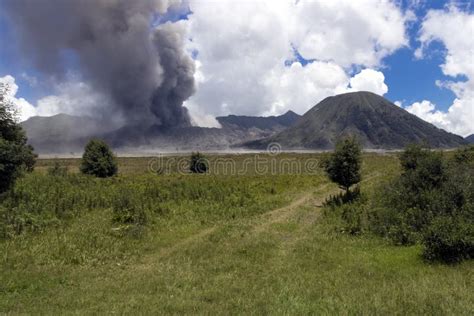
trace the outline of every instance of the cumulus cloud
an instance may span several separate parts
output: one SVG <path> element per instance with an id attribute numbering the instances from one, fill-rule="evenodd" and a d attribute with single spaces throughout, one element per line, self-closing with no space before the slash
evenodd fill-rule
<path id="1" fill-rule="evenodd" d="M 419 37 L 421 45 L 415 52 L 415 57 L 422 58 L 426 55 L 426 50 L 430 43 L 434 41 L 442 42 L 446 49 L 446 55 L 443 63 L 440 67 L 445 75 L 453 77 L 453 80 L 441 81 L 437 79 L 436 84 L 441 88 L 446 88 L 452 90 L 456 97 L 452 104 L 446 112 L 436 110 L 436 106 L 429 101 L 416 102 L 407 108 L 411 112 L 436 125 L 449 131 L 465 136 L 474 133 L 474 43 L 474 15 L 460 10 L 455 5 L 450 5 L 444 10 L 430 10 L 423 21 Z M 467 80 L 455 79 L 460 75 L 465 76 Z"/>
<path id="2" fill-rule="evenodd" d="M 79 81 L 65 81 L 67 82 L 57 84 L 54 89 L 55 94 L 44 97 L 38 100 L 36 108 L 37 115 L 44 116 L 50 116 L 61 113 L 80 116 L 89 113 L 95 117 L 104 117 L 111 100 L 104 95 L 99 93 L 90 87 L 87 83 Z M 108 119 L 112 117 L 107 114 Z"/>
<path id="3" fill-rule="evenodd" d="M 32 116 L 36 116 L 36 108 L 23 98 L 20 98 L 16 96 L 19 88 L 15 81 L 14 77 L 10 75 L 5 76 L 0 78 L 0 83 L 9 87 L 7 92 L 6 99 L 12 103 L 16 109 L 19 121 L 23 121 L 27 119 Z"/>
<path id="4" fill-rule="evenodd" d="M 367 90 L 383 95 L 386 91 L 383 74 L 376 70 L 382 59 L 407 43 L 405 31 L 406 16 L 392 2 L 373 0 L 352 2 L 346 1 L 267 1 L 253 2 L 221 1 L 217 2 L 199 1 L 190 1 L 189 27 L 191 40 L 188 49 L 197 53 L 196 61 L 201 65 L 196 72 L 197 92 L 186 104 L 196 112 L 222 116 L 230 113 L 251 115 L 280 114 L 290 109 L 303 113 L 325 97 L 346 91 Z M 349 73 L 354 65 L 365 69 L 352 82 Z M 299 52 L 309 63 L 303 62 L 294 52 Z"/>
<path id="5" fill-rule="evenodd" d="M 330 1 L 299 1 L 295 7 L 297 23 L 294 28 L 295 43 L 302 55 L 308 59 L 313 58 L 321 60 L 331 60 L 343 66 L 348 66 L 355 64 L 370 66 L 377 66 L 382 58 L 393 52 L 408 42 L 405 32 L 405 23 L 407 18 L 391 1 L 373 1 L 369 0 L 357 1 L 334 0 Z"/>
<path id="6" fill-rule="evenodd" d="M 96 118 L 102 118 L 107 117 L 108 122 L 110 120 L 114 121 L 114 118 L 109 115 L 106 116 L 107 106 L 112 101 L 92 88 L 87 84 L 80 81 L 67 81 L 57 84 L 54 88 L 54 94 L 40 98 L 34 105 L 25 99 L 17 96 L 19 88 L 14 77 L 9 75 L 0 78 L 0 83 L 8 86 L 7 98 L 14 106 L 17 112 L 19 121 L 24 121 L 33 116 L 51 116 L 62 113 L 72 115 L 82 116 L 87 113 Z"/>
<path id="7" fill-rule="evenodd" d="M 385 82 L 385 77 L 382 72 L 371 69 L 365 69 L 350 79 L 350 85 L 352 90 L 357 91 L 369 91 L 378 94 L 382 96 L 388 92 L 388 88 Z"/>

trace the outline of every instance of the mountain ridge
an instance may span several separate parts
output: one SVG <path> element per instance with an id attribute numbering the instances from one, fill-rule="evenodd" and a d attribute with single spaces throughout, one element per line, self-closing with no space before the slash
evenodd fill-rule
<path id="1" fill-rule="evenodd" d="M 471 144 L 474 144 L 474 134 L 472 134 L 466 137 L 465 138 L 466 141 Z"/>
<path id="2" fill-rule="evenodd" d="M 331 149 L 338 138 L 348 135 L 356 135 L 366 149 L 399 149 L 410 143 L 427 143 L 433 147 L 446 148 L 456 147 L 468 143 L 461 137 L 444 131 L 406 111 L 380 96 L 367 92 L 354 92 L 325 98 L 302 116 L 291 111 L 279 116 L 259 117 L 230 115 L 216 118 L 223 128 L 186 127 L 166 129 L 156 126 L 128 125 L 117 128 L 109 123 L 91 118 L 60 114 L 50 117 L 33 117 L 22 123 L 30 142 L 38 153 L 80 153 L 89 139 L 94 137 L 105 139 L 116 151 L 121 149 L 148 148 L 152 150 L 217 150 L 235 148 L 265 149 L 270 142 L 277 142 L 285 149 Z"/>
<path id="3" fill-rule="evenodd" d="M 301 116 L 290 110 L 282 115 L 276 116 L 255 116 L 237 115 L 219 116 L 215 119 L 220 123 L 222 127 L 233 128 L 237 127 L 247 129 L 254 128 L 263 129 L 261 130 L 271 129 L 276 130 L 286 128 L 294 124 Z"/>
<path id="4" fill-rule="evenodd" d="M 371 149 L 399 149 L 410 143 L 425 143 L 436 148 L 449 148 L 459 146 L 466 143 L 462 137 L 444 131 L 408 112 L 382 97 L 371 92 L 363 91 L 342 94 L 326 98 L 317 104 L 303 115 L 295 125 L 275 135 L 262 139 L 245 143 L 242 145 L 249 148 L 262 149 L 272 142 L 279 143 L 283 149 L 332 149 L 339 138 L 349 135 L 354 135 L 360 140 L 364 148 Z"/>

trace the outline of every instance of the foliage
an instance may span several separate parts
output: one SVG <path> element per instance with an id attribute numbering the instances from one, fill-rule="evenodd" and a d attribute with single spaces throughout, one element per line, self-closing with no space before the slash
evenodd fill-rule
<path id="1" fill-rule="evenodd" d="M 424 255 L 426 259 L 452 262 L 472 257 L 474 222 L 474 170 L 472 148 L 462 148 L 453 153 L 449 159 L 443 156 L 442 152 L 436 152 L 420 146 L 411 145 L 400 155 L 401 175 L 375 191 L 367 201 L 345 206 L 340 206 L 339 215 L 345 227 L 350 227 L 349 232 L 369 231 L 387 237 L 397 245 L 408 245 L 420 243 L 424 246 Z"/>
<path id="2" fill-rule="evenodd" d="M 406 190 L 415 192 L 415 193 L 440 187 L 440 186 L 446 179 L 446 167 L 441 152 L 435 152 L 418 145 L 409 145 L 400 156 L 400 163 L 402 168 L 401 185 L 406 186 Z"/>
<path id="3" fill-rule="evenodd" d="M 47 171 L 48 175 L 53 176 L 66 176 L 68 172 L 68 167 L 62 165 L 56 160 L 52 166 L 47 169 Z"/>
<path id="4" fill-rule="evenodd" d="M 403 245 L 422 244 L 424 257 L 429 260 L 452 262 L 472 258 L 474 222 L 474 162 L 473 147 L 460 148 L 453 153 L 445 154 L 417 145 L 409 145 L 399 157 L 401 173 L 387 183 L 374 188 L 368 199 L 363 192 L 361 198 L 350 200 L 344 193 L 329 199 L 326 204 L 330 211 L 325 215 L 339 218 L 341 230 L 355 235 L 364 232 L 369 232 L 389 238 L 394 244 Z"/>
<path id="5" fill-rule="evenodd" d="M 331 195 L 325 200 L 324 205 L 326 206 L 330 206 L 334 207 L 341 206 L 341 205 L 353 202 L 359 199 L 361 196 L 360 188 L 358 187 L 357 187 L 351 191 L 340 192 L 334 195 Z"/>
<path id="6" fill-rule="evenodd" d="M 96 139 L 91 139 L 88 143 L 85 148 L 80 169 L 82 173 L 97 176 L 95 177 L 103 178 L 110 177 L 116 175 L 118 170 L 116 159 L 109 147 L 104 141 Z"/>
<path id="7" fill-rule="evenodd" d="M 209 168 L 209 163 L 206 157 L 201 154 L 202 153 L 197 152 L 195 153 L 193 152 L 190 159 L 190 171 L 193 173 L 207 173 Z"/>
<path id="8" fill-rule="evenodd" d="M 439 261 L 451 263 L 460 261 L 464 259 L 474 259 L 474 226 L 473 224 L 474 218 L 469 219 L 464 216 L 439 216 L 434 219 L 425 232 L 423 238 L 424 250 L 423 254 L 425 258 L 431 261 Z"/>
<path id="9" fill-rule="evenodd" d="M 1 84 L 0 89 L 0 195 L 8 190 L 13 184 L 16 179 L 24 172 L 31 172 L 34 166 L 36 157 L 31 146 L 27 144 L 27 139 L 24 132 L 21 127 L 17 122 L 12 104 L 6 98 L 8 88 Z"/>
<path id="10" fill-rule="evenodd" d="M 325 162 L 324 165 L 326 172 L 329 178 L 347 192 L 351 186 L 361 181 L 360 167 L 361 169 L 361 146 L 354 137 L 346 138 L 337 143 L 335 150 Z"/>

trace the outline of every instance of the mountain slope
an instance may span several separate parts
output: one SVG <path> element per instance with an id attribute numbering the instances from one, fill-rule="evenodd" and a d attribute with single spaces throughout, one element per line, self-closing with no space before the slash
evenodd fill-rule
<path id="1" fill-rule="evenodd" d="M 269 143 L 277 142 L 285 149 L 295 148 L 328 149 L 333 148 L 337 139 L 346 135 L 355 135 L 362 143 L 365 148 L 377 148 L 390 149 L 401 148 L 410 143 L 426 143 L 434 147 L 445 148 L 456 147 L 465 143 L 463 138 L 440 129 L 411 114 L 382 97 L 370 92 L 353 92 L 326 98 L 311 109 L 301 117 L 295 125 L 275 135 L 265 139 L 249 142 L 244 145 L 253 148 L 265 148 Z"/>
<path id="2" fill-rule="evenodd" d="M 223 128 L 240 128 L 244 129 L 257 128 L 263 130 L 281 130 L 285 128 L 293 125 L 301 116 L 292 111 L 289 111 L 284 114 L 279 116 L 258 117 L 252 116 L 241 116 L 233 115 L 218 117 L 215 119 L 220 123 Z"/>
<path id="3" fill-rule="evenodd" d="M 116 150 L 120 151 L 147 150 L 164 150 L 168 151 L 191 150 L 213 150 L 226 149 L 238 143 L 254 140 L 273 135 L 295 122 L 300 116 L 290 111 L 281 116 L 270 117 L 230 116 L 220 118 L 222 128 L 187 127 L 164 129 L 157 126 L 148 126 L 144 125 L 113 127 L 110 123 L 100 121 L 87 117 L 82 117 L 60 114 L 49 117 L 33 117 L 22 123 L 28 137 L 28 142 L 34 146 L 36 152 L 42 154 L 59 154 L 82 153 L 84 146 L 90 138 L 97 137 L 105 140 Z"/>
<path id="4" fill-rule="evenodd" d="M 465 138 L 466 141 L 471 144 L 474 144 L 474 134 L 472 134 L 466 137 Z"/>
<path id="5" fill-rule="evenodd" d="M 35 116 L 21 123 L 22 126 L 25 131 L 28 138 L 28 142 L 34 147 L 37 152 L 44 153 L 65 153 L 82 151 L 85 144 L 91 136 L 98 136 L 112 129 L 108 125 L 89 117 L 72 116 L 65 114 L 60 114 L 48 117 Z"/>

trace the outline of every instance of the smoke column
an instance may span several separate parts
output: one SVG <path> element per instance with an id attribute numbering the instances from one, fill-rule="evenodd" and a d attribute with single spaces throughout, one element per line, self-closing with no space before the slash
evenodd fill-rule
<path id="1" fill-rule="evenodd" d="M 164 14 L 168 9 L 179 4 L 163 0 L 3 0 L 0 7 L 16 31 L 20 42 L 22 54 L 34 63 L 37 68 L 45 74 L 59 80 L 65 76 L 68 70 L 63 57 L 68 54 L 76 57 L 81 75 L 94 89 L 110 98 L 113 104 L 104 111 L 111 116 L 121 116 L 130 124 L 156 124 L 166 128 L 191 125 L 186 108 L 182 106 L 184 101 L 194 93 L 194 63 L 184 48 L 185 30 L 182 22 L 167 22 L 154 28 L 150 25 L 154 17 Z"/>

